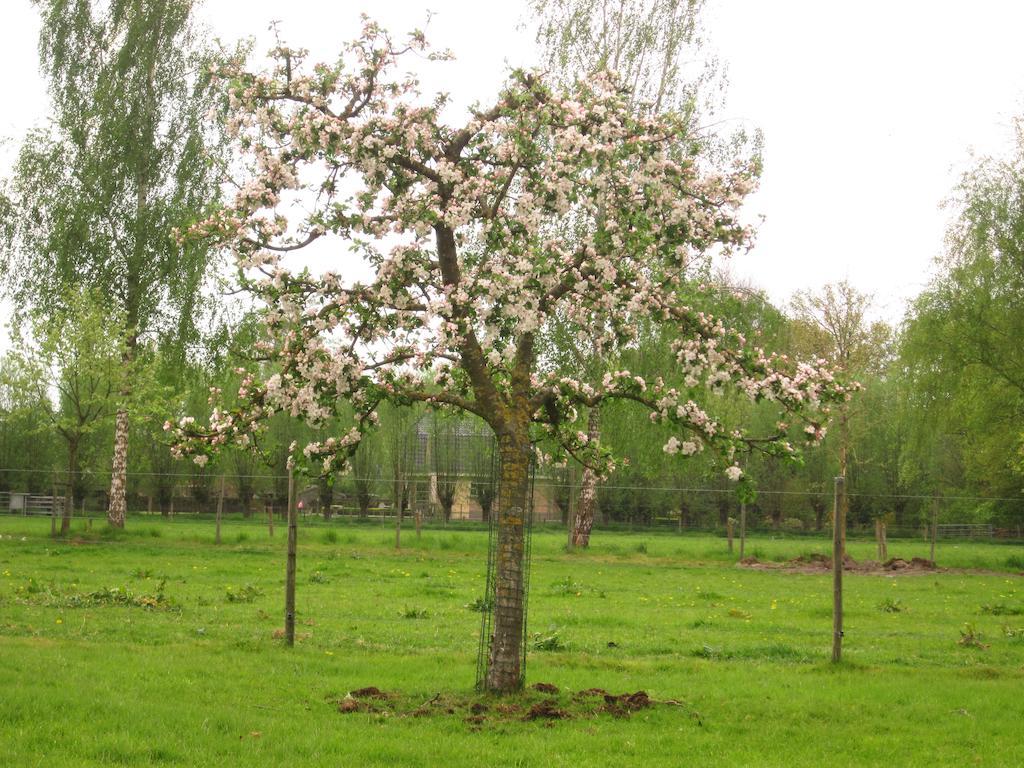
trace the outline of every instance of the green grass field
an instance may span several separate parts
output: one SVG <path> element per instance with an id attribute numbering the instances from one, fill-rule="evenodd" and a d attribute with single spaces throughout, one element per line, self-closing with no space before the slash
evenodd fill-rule
<path id="1" fill-rule="evenodd" d="M 939 566 L 976 570 L 908 575 L 847 575 L 845 661 L 831 665 L 831 576 L 735 567 L 721 538 L 597 532 L 589 552 L 565 554 L 563 532 L 536 532 L 528 619 L 540 647 L 528 657 L 528 683 L 549 682 L 569 693 L 593 687 L 678 701 L 618 717 L 602 713 L 555 721 L 495 715 L 495 702 L 473 723 L 460 711 L 417 718 L 390 712 L 340 714 L 336 704 L 349 691 L 372 685 L 412 702 L 471 693 L 481 615 L 468 607 L 482 593 L 486 535 L 480 531 L 425 530 L 420 541 L 408 530 L 403 551 L 395 552 L 391 529 L 304 522 L 299 532 L 298 644 L 289 650 L 273 634 L 282 624 L 285 531 L 281 525 L 274 540 L 257 522 L 225 524 L 223 545 L 214 547 L 212 523 L 130 519 L 126 533 L 76 530 L 71 542 L 51 541 L 48 521 L 2 517 L 0 532 L 0 766 L 180 765 L 185 766 L 616 766 L 1023 765 L 1020 719 L 1024 712 L 1024 550 L 1018 546 L 939 542 Z M 749 539 L 747 551 L 763 560 L 781 560 L 829 548 L 824 539 Z M 928 554 L 923 541 L 890 540 L 890 555 L 907 558 Z M 873 555 L 873 542 L 852 542 L 849 550 L 858 559 Z"/>

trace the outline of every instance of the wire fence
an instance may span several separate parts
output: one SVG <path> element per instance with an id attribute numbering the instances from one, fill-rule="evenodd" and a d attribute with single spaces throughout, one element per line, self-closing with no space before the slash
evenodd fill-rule
<path id="1" fill-rule="evenodd" d="M 384 466 L 361 476 L 343 474 L 329 483 L 314 478 L 298 485 L 297 499 L 300 517 L 342 523 L 393 525 L 401 505 L 404 516 L 428 526 L 487 527 L 495 477 L 468 474 L 440 479 L 433 473 L 410 474 L 402 480 L 407 496 L 396 506 L 393 480 Z M 935 525 L 937 539 L 1024 539 L 1024 498 L 990 496 L 871 493 L 850 489 L 847 523 L 851 536 L 874 536 L 876 521 L 884 521 L 889 538 L 928 537 Z M 224 519 L 285 519 L 288 475 L 269 472 L 198 472 L 194 471 L 129 472 L 127 488 L 129 515 L 178 519 L 212 520 L 219 505 Z M 737 525 L 740 512 L 735 486 L 621 482 L 600 483 L 594 529 L 724 533 Z M 62 516 L 96 519 L 106 516 L 108 477 L 91 471 L 72 475 L 64 471 L 0 468 L 0 514 Z M 807 488 L 762 488 L 746 510 L 746 530 L 793 536 L 826 536 L 831 529 L 832 485 L 831 478 Z M 537 475 L 532 498 L 535 523 L 543 529 L 570 526 L 578 508 L 579 480 L 571 477 Z M 447 483 L 454 491 L 439 495 L 440 482 Z"/>

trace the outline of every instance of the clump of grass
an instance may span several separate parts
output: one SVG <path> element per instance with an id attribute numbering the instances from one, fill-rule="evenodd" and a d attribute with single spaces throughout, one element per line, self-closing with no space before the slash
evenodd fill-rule
<path id="1" fill-rule="evenodd" d="M 1024 642 L 1024 628 L 1013 628 L 1005 624 L 1001 629 L 1002 633 L 1006 638 Z"/>
<path id="2" fill-rule="evenodd" d="M 634 548 L 637 553 L 644 554 L 648 554 L 648 548 L 646 542 L 640 542 Z"/>
<path id="3" fill-rule="evenodd" d="M 329 579 L 320 571 L 318 570 L 312 573 L 309 578 L 310 583 L 323 584 L 329 583 Z"/>
<path id="4" fill-rule="evenodd" d="M 243 543 L 249 540 L 249 536 L 247 532 L 241 531 L 236 534 L 235 539 L 236 543 Z"/>
<path id="5" fill-rule="evenodd" d="M 429 617 L 429 612 L 425 609 L 414 607 L 405 606 L 400 613 L 401 617 L 405 619 L 425 619 Z"/>
<path id="6" fill-rule="evenodd" d="M 438 545 L 439 549 L 444 550 L 450 550 L 455 546 L 451 538 L 443 538 L 438 540 Z"/>
<path id="7" fill-rule="evenodd" d="M 960 631 L 960 638 L 958 644 L 965 647 L 984 649 L 989 645 L 983 642 L 984 637 L 980 631 L 978 631 L 974 625 L 970 623 L 965 623 Z"/>
<path id="8" fill-rule="evenodd" d="M 712 660 L 721 658 L 721 650 L 717 648 L 705 644 L 698 648 L 691 651 L 691 655 L 697 658 Z"/>
<path id="9" fill-rule="evenodd" d="M 697 597 L 704 600 L 713 601 L 721 600 L 724 598 L 721 594 L 711 591 L 705 591 L 701 590 L 697 592 Z"/>
<path id="10" fill-rule="evenodd" d="M 567 649 L 567 645 L 561 638 L 557 630 L 547 634 L 539 633 L 534 633 L 532 639 L 532 649 L 540 651 L 562 651 Z"/>
<path id="11" fill-rule="evenodd" d="M 565 578 L 558 581 L 553 584 L 552 589 L 552 594 L 567 596 L 580 595 L 584 589 L 583 585 L 577 582 L 570 576 L 566 576 Z"/>
<path id="12" fill-rule="evenodd" d="M 751 614 L 747 612 L 737 608 L 733 608 L 728 611 L 728 614 L 730 617 L 742 619 L 746 620 L 751 618 Z"/>
<path id="13" fill-rule="evenodd" d="M 154 527 L 147 528 L 147 534 L 152 538 L 158 538 L 162 537 L 162 530 L 158 528 Z"/>
<path id="14" fill-rule="evenodd" d="M 985 614 L 1001 616 L 1015 616 L 1024 614 L 1024 607 L 1018 606 L 1008 606 L 1004 604 L 983 604 L 980 611 Z"/>
<path id="15" fill-rule="evenodd" d="M 809 662 L 813 657 L 801 650 L 785 644 L 775 643 L 772 644 L 739 649 L 732 651 L 728 651 L 706 644 L 691 651 L 690 656 L 711 660 L 739 660 L 785 662 Z"/>
<path id="16" fill-rule="evenodd" d="M 136 594 L 128 587 L 104 587 L 100 589 L 83 593 L 73 589 L 64 589 L 54 584 L 41 584 L 34 579 L 29 579 L 27 583 L 15 589 L 16 599 L 19 604 L 61 608 L 85 608 L 109 606 L 139 607 L 149 609 L 168 609 L 174 606 L 165 593 L 166 578 L 157 583 L 156 593 L 150 594 Z"/>
<path id="17" fill-rule="evenodd" d="M 228 603 L 250 603 L 254 602 L 256 598 L 262 596 L 263 592 L 253 584 L 246 584 L 236 589 L 232 587 L 227 587 L 225 596 Z"/>
<path id="18" fill-rule="evenodd" d="M 551 594 L 555 596 L 572 596 L 579 597 L 586 593 L 594 595 L 601 598 L 606 598 L 606 593 L 602 590 L 597 590 L 574 580 L 571 576 L 566 576 L 565 578 L 558 581 L 553 584 Z"/>
<path id="19" fill-rule="evenodd" d="M 905 609 L 902 604 L 901 600 L 890 597 L 886 597 L 878 606 L 880 611 L 888 613 L 898 613 L 904 611 Z"/>
<path id="20" fill-rule="evenodd" d="M 487 612 L 492 607 L 492 602 L 489 598 L 479 597 L 472 602 L 465 605 L 465 607 L 471 611 L 482 613 Z"/>
<path id="21" fill-rule="evenodd" d="M 1024 556 L 1020 555 L 1010 555 L 1005 562 L 1007 567 L 1018 570 L 1024 570 Z"/>
<path id="22" fill-rule="evenodd" d="M 336 544 L 339 540 L 339 536 L 336 530 L 325 530 L 322 536 L 322 541 L 327 544 Z"/>
<path id="23" fill-rule="evenodd" d="M 153 574 L 152 570 L 139 568 L 133 573 L 133 577 L 137 579 L 146 579 L 150 578 Z"/>

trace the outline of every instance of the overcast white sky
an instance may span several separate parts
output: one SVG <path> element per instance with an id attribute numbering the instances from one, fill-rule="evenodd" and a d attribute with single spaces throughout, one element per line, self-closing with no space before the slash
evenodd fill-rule
<path id="1" fill-rule="evenodd" d="M 765 170 L 760 191 L 750 200 L 749 211 L 765 216 L 754 250 L 733 260 L 733 274 L 767 289 L 774 300 L 784 302 L 795 290 L 845 278 L 876 297 L 880 315 L 894 322 L 901 319 L 905 305 L 927 281 L 949 216 L 938 207 L 971 162 L 971 153 L 1002 153 L 1011 147 L 1013 116 L 1024 114 L 1024 59 L 1019 38 L 1024 26 L 1024 3 L 1013 0 L 864 0 L 854 3 L 802 0 L 710 0 L 706 20 L 711 46 L 728 68 L 727 104 L 720 117 L 761 128 L 765 136 Z M 489 2 L 457 0 L 394 0 L 337 2 L 326 0 L 207 0 L 204 14 L 217 35 L 227 40 L 254 35 L 261 51 L 269 47 L 267 25 L 276 18 L 288 43 L 310 48 L 314 58 L 330 58 L 357 28 L 361 9 L 397 32 L 424 25 L 427 8 L 435 12 L 427 33 L 434 45 L 451 48 L 458 59 L 428 73 L 424 86 L 449 91 L 462 104 L 488 99 L 502 81 L 506 65 L 533 64 L 532 40 L 516 26 L 526 17 L 524 0 Z M 0 136 L 16 139 L 31 125 L 45 118 L 47 99 L 36 61 L 38 19 L 28 0 L 1 0 L 0 67 L 7 73 Z M 0 166 L 5 172 L 11 154 L 9 145 Z"/>

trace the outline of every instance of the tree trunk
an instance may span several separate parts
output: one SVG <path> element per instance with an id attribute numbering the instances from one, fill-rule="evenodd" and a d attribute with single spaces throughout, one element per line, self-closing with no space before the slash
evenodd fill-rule
<path id="1" fill-rule="evenodd" d="M 394 482 L 394 505 L 396 512 L 395 541 L 395 548 L 400 550 L 401 542 L 401 531 L 402 519 L 405 508 L 405 494 L 400 481 L 396 478 Z"/>
<path id="2" fill-rule="evenodd" d="M 114 446 L 108 515 L 108 524 L 118 528 L 124 528 L 126 513 L 126 476 L 129 422 L 127 410 L 122 407 L 118 409 L 116 414 Z"/>
<path id="3" fill-rule="evenodd" d="M 573 528 L 572 542 L 574 547 L 588 547 L 597 506 L 597 486 L 598 478 L 596 473 L 591 467 L 585 467 L 582 475 L 576 515 Z M 588 437 L 591 442 L 600 439 L 600 412 L 598 407 L 592 407 L 589 412 L 588 419 Z"/>
<path id="4" fill-rule="evenodd" d="M 225 493 L 225 478 L 223 475 L 221 478 L 220 490 L 216 512 L 215 544 L 220 545 L 221 543 L 221 524 L 223 512 Z"/>
<path id="5" fill-rule="evenodd" d="M 527 427 L 524 423 L 519 434 L 504 434 L 499 437 L 501 464 L 497 511 L 498 518 L 493 633 L 491 638 L 485 686 L 491 692 L 508 692 L 520 689 L 523 682 L 522 674 L 524 623 L 524 549 L 526 516 L 528 512 L 529 468 L 531 452 Z"/>
<path id="6" fill-rule="evenodd" d="M 288 482 L 288 498 L 287 521 L 288 528 L 286 564 L 285 622 L 285 642 L 290 647 L 294 646 L 295 634 L 295 595 L 296 573 L 297 521 L 297 513 L 294 484 L 294 475 L 293 470 L 289 469 Z"/>
<path id="7" fill-rule="evenodd" d="M 490 518 L 493 499 L 489 497 L 485 499 L 481 499 L 480 503 L 481 509 L 481 518 L 482 522 L 488 522 Z"/>
<path id="8" fill-rule="evenodd" d="M 333 485 L 329 483 L 327 476 L 320 479 L 318 490 L 318 498 L 321 508 L 324 521 L 330 521 L 332 517 Z"/>
<path id="9" fill-rule="evenodd" d="M 67 536 L 70 530 L 74 503 L 74 489 L 79 481 L 79 449 L 78 438 L 68 441 L 68 479 L 60 530 L 60 536 Z"/>

